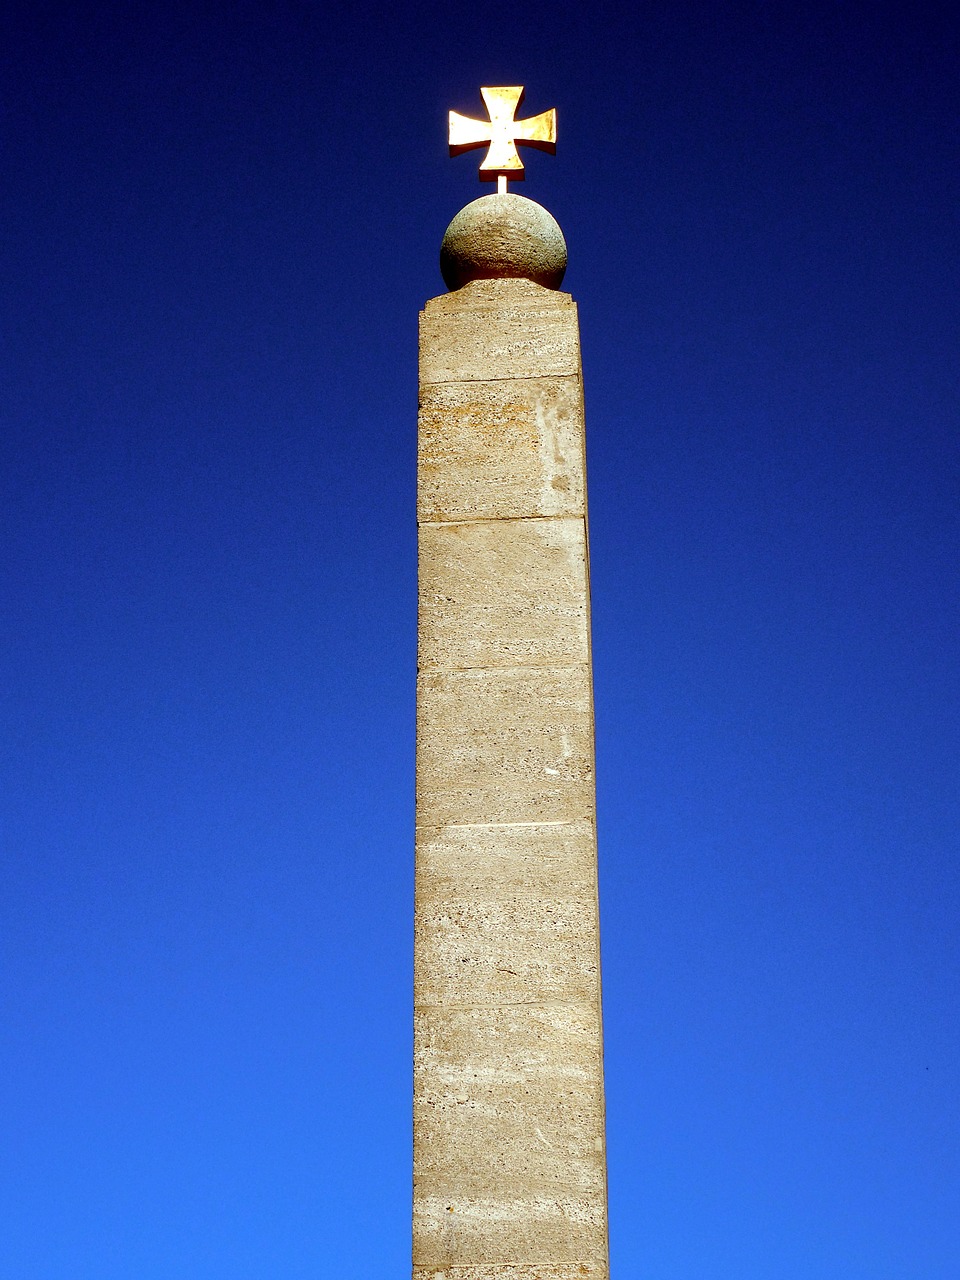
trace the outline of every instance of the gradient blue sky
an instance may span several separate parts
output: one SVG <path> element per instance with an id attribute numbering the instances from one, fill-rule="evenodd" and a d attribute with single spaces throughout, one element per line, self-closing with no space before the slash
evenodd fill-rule
<path id="1" fill-rule="evenodd" d="M 481 190 L 474 155 L 446 158 L 445 111 L 480 112 L 479 84 L 525 83 L 527 111 L 559 108 L 558 156 L 529 153 L 525 193 L 550 207 L 569 239 L 568 286 L 581 305 L 589 433 L 612 1249 L 615 1280 L 956 1280 L 960 1273 L 960 922 L 958 725 L 960 39 L 953 5 L 475 4 L 61 4 L 9 0 L 0 23 L 2 854 L 0 858 L 0 1280 L 299 1280 L 404 1277 L 409 1266 L 417 309 L 442 288 L 436 256 L 446 222 Z"/>

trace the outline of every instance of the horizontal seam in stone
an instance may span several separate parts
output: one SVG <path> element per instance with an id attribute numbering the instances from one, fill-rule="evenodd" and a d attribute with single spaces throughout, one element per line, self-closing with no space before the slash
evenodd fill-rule
<path id="1" fill-rule="evenodd" d="M 463 1280 L 471 1280 L 471 1276 L 489 1276 L 494 1273 L 493 1269 L 509 1268 L 519 1275 L 519 1280 L 524 1280 L 524 1275 L 531 1276 L 538 1273 L 544 1268 L 569 1269 L 575 1267 L 583 1267 L 600 1268 L 599 1279 L 603 1280 L 608 1274 L 605 1261 L 586 1258 L 579 1258 L 573 1260 L 536 1262 L 532 1264 L 519 1262 L 514 1263 L 500 1262 L 460 1265 L 452 1267 L 444 1263 L 414 1263 L 414 1271 L 430 1280 L 436 1275 L 447 1276 L 454 1280 L 461 1276 Z M 503 1280 L 510 1280 L 510 1274 L 506 1273 Z"/>
<path id="2" fill-rule="evenodd" d="M 541 373 L 533 375 L 515 375 L 504 377 L 470 377 L 430 381 L 420 380 L 421 387 L 448 386 L 453 386 L 476 382 L 491 383 L 516 382 L 525 381 L 538 382 L 546 379 L 561 378 L 574 378 L 581 382 L 581 376 L 579 371 L 573 372 L 555 373 Z"/>
<path id="3" fill-rule="evenodd" d="M 586 515 L 582 512 L 565 515 L 536 515 L 530 516 L 508 515 L 496 515 L 471 519 L 464 519 L 454 518 L 446 520 L 418 520 L 417 525 L 418 530 L 429 528 L 441 529 L 461 525 L 491 525 L 503 523 L 518 523 L 530 521 L 563 520 L 571 520 L 586 523 Z"/>
<path id="4" fill-rule="evenodd" d="M 533 1269 L 550 1268 L 568 1268 L 586 1266 L 604 1269 L 602 1274 L 606 1274 L 607 1260 L 587 1257 L 554 1261 L 538 1261 L 534 1263 L 497 1261 L 472 1264 L 459 1264 L 452 1266 L 446 1263 L 425 1263 L 414 1261 L 414 1270 L 420 1272 L 456 1276 L 463 1275 L 466 1280 L 470 1280 L 470 1273 L 485 1272 L 490 1275 L 490 1268 L 502 1268 L 521 1269 L 533 1273 Z M 430 1192 L 430 1198 L 439 1199 L 456 1199 L 456 1196 L 441 1196 L 435 1192 Z M 415 1196 L 415 1200 L 428 1198 Z"/>
<path id="5" fill-rule="evenodd" d="M 493 665 L 483 666 L 431 666 L 418 669 L 418 674 L 422 675 L 479 672 L 487 673 L 498 672 L 539 671 L 547 670 L 556 671 L 574 671 L 581 667 L 589 666 L 587 662 L 580 662 L 562 666 L 553 663 L 549 664 L 533 664 L 518 666 L 514 665 L 508 666 Z"/>
<path id="6" fill-rule="evenodd" d="M 521 1000 L 519 1001 L 493 1001 L 481 1004 L 452 1002 L 432 1003 L 414 1003 L 414 1011 L 441 1010 L 449 1009 L 456 1010 L 481 1010 L 486 1011 L 504 1008 L 519 1007 L 585 1009 L 596 1010 L 601 1002 L 594 1000 L 555 1000 L 547 1001 Z"/>
<path id="7" fill-rule="evenodd" d="M 467 519 L 456 518 L 445 520 L 418 520 L 418 527 L 445 528 L 455 525 L 478 525 L 503 522 L 542 521 L 553 521 L 566 520 L 585 521 L 585 515 L 581 512 L 571 514 L 543 514 L 518 516 L 500 515 Z"/>
<path id="8" fill-rule="evenodd" d="M 433 823 L 415 824 L 415 829 L 422 831 L 440 831 L 452 828 L 459 829 L 469 829 L 525 827 L 545 827 L 576 826 L 593 819 L 582 819 L 549 820 L 514 822 L 453 823 L 437 824 Z"/>
<path id="9" fill-rule="evenodd" d="M 435 1272 L 439 1270 L 448 1274 L 464 1273 L 466 1280 L 470 1280 L 467 1273 L 483 1271 L 489 1272 L 491 1268 L 502 1268 L 523 1269 L 551 1267 L 556 1268 L 568 1268 L 585 1266 L 606 1268 L 606 1261 L 602 1259 L 577 1258 L 558 1261 L 539 1261 L 535 1263 L 515 1262 L 499 1262 L 457 1265 L 453 1266 L 443 1263 L 421 1263 L 414 1261 L 414 1268 L 419 1271 Z M 448 1198 L 441 1197 L 435 1193 L 430 1193 L 435 1199 Z"/>
<path id="10" fill-rule="evenodd" d="M 590 667 L 589 658 L 582 661 L 564 663 L 550 662 L 532 664 L 459 667 L 450 667 L 438 666 L 418 667 L 418 674 L 427 675 L 437 672 L 441 673 L 451 671 L 491 671 L 507 673 L 512 672 L 551 670 L 561 672 L 568 672 Z"/>

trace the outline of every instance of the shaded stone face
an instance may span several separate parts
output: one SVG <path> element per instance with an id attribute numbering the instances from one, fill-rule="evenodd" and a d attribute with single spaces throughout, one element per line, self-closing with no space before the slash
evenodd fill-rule
<path id="1" fill-rule="evenodd" d="M 582 403 L 577 312 L 570 298 L 524 280 L 479 280 L 428 304 L 422 317 L 418 482 L 420 614 L 417 720 L 417 849 L 415 947 L 414 1280 L 608 1280 L 592 699 Z"/>

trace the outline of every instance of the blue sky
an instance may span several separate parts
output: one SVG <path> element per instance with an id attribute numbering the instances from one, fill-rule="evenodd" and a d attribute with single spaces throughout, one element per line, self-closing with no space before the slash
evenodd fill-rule
<path id="1" fill-rule="evenodd" d="M 480 189 L 475 154 L 446 158 L 445 111 L 480 114 L 479 84 L 526 84 L 526 111 L 558 107 L 558 156 L 528 153 L 525 193 L 550 207 L 568 237 L 568 287 L 580 303 L 588 416 L 612 1257 L 618 1280 L 955 1280 L 960 1273 L 960 956 L 958 941 L 958 499 L 958 23 L 949 6 L 699 4 L 414 6 L 305 3 L 55 5 L 13 2 L 0 31 L 2 574 L 0 716 L 0 1280 L 242 1280 L 404 1276 L 409 1266 L 417 310 L 443 288 L 436 260 L 444 226 Z"/>

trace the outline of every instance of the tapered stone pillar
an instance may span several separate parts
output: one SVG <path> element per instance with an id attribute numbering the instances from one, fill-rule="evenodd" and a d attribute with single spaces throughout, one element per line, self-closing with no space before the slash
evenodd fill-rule
<path id="1" fill-rule="evenodd" d="M 608 1276 L 592 697 L 582 392 L 577 311 L 570 296 L 521 276 L 530 247 L 506 253 L 507 278 L 469 278 L 451 293 L 429 301 L 421 317 L 418 511 L 419 531 L 419 667 L 417 705 L 414 1176 L 414 1280 L 604 1280 Z M 511 195 L 488 197 L 476 205 L 507 199 L 511 214 L 532 203 Z"/>

